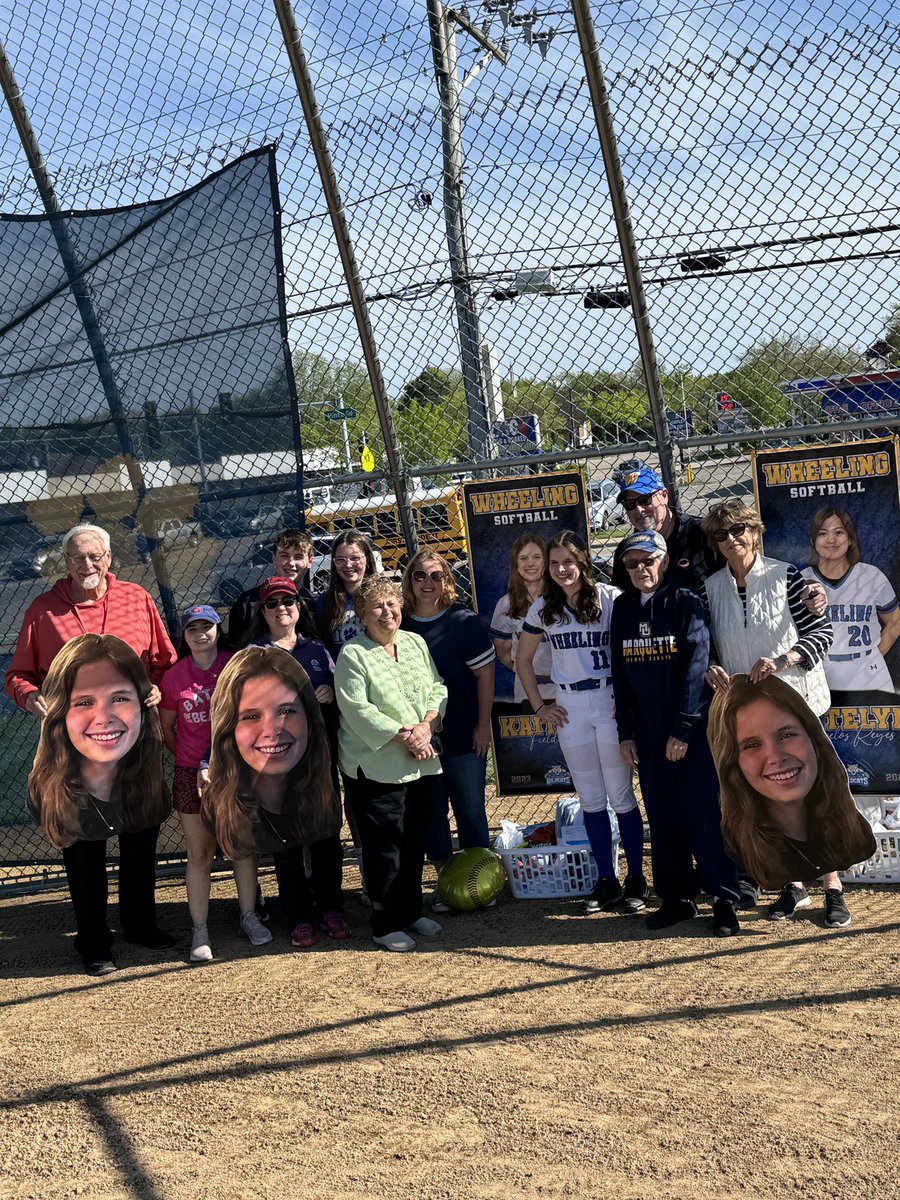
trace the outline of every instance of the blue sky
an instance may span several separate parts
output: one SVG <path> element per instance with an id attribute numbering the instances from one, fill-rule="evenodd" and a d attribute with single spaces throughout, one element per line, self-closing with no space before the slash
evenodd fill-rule
<path id="1" fill-rule="evenodd" d="M 770 336 L 816 336 L 859 348 L 873 341 L 898 289 L 898 268 L 890 257 L 838 264 L 835 256 L 895 249 L 896 234 L 884 233 L 809 245 L 743 250 L 730 264 L 749 267 L 826 257 L 828 263 L 714 279 L 653 283 L 678 272 L 677 254 L 713 246 L 738 246 L 894 223 L 900 210 L 895 142 L 900 105 L 895 5 L 609 0 L 594 9 L 660 357 L 707 371 L 732 367 L 748 347 Z M 70 4 L 32 0 L 8 17 L 2 35 L 64 205 L 78 208 L 122 205 L 172 194 L 261 143 L 278 140 L 289 311 L 298 314 L 347 299 L 272 5 L 256 0 L 239 9 L 222 1 Z M 604 176 L 571 15 L 560 1 L 542 6 L 536 28 L 555 30 L 545 62 L 518 30 L 510 32 L 510 63 L 488 66 L 463 93 L 466 208 L 473 274 L 480 277 L 554 265 L 566 295 L 501 304 L 491 299 L 492 277 L 477 284 L 483 338 L 494 344 L 503 374 L 544 377 L 582 369 L 623 369 L 637 357 L 630 315 L 582 309 L 580 290 L 622 283 Z M 367 293 L 403 292 L 402 297 L 371 303 L 371 313 L 389 388 L 394 394 L 427 364 L 457 365 L 454 319 L 448 274 L 441 202 L 439 122 L 423 0 L 357 2 L 342 6 L 316 2 L 297 11 Z M 352 318 L 343 311 L 295 316 L 290 325 L 292 344 L 336 359 L 360 359 Z M 0 113 L 0 210 L 35 212 L 35 197 L 8 118 Z M 478 55 L 462 35 L 459 61 L 466 70 Z M 422 189 L 435 197 L 429 208 L 412 205 Z M 485 8 L 471 4 L 473 20 L 488 19 Z M 502 36 L 501 21 L 492 15 L 491 35 Z"/>

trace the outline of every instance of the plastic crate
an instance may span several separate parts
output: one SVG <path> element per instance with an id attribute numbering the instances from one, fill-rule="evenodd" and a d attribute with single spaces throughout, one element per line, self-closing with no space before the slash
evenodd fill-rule
<path id="1" fill-rule="evenodd" d="M 900 883 L 900 833 L 895 833 L 873 830 L 873 835 L 876 840 L 876 852 L 870 859 L 839 873 L 843 881 L 853 883 Z"/>
<path id="2" fill-rule="evenodd" d="M 497 851 L 505 866 L 513 896 L 518 899 L 539 899 L 577 897 L 590 894 L 598 878 L 598 869 L 589 847 L 550 845 L 537 847 L 525 847 Z"/>

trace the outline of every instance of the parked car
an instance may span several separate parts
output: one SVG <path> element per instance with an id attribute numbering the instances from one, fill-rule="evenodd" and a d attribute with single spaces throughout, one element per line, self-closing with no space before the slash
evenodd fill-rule
<path id="1" fill-rule="evenodd" d="M 624 520 L 624 511 L 618 502 L 619 483 L 611 479 L 598 482 L 589 482 L 588 487 L 588 504 L 590 525 L 592 529 L 605 529 L 612 524 L 619 523 Z"/>
<path id="2" fill-rule="evenodd" d="M 8 540 L 4 539 L 4 552 L 0 561 L 0 580 L 11 582 L 25 581 L 37 578 L 43 573 L 42 568 L 55 552 L 55 560 L 63 561 L 59 549 L 59 535 L 39 535 L 30 527 L 16 527 L 14 536 L 11 527 L 5 530 Z"/>
<path id="3" fill-rule="evenodd" d="M 648 465 L 645 461 L 637 459 L 631 459 L 620 462 L 611 473 L 611 479 L 615 482 L 620 485 L 627 475 L 636 473 L 645 469 L 649 469 Z"/>

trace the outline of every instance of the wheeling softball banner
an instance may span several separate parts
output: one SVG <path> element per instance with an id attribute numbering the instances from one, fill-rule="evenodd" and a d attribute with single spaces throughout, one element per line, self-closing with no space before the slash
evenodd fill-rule
<path id="1" fill-rule="evenodd" d="M 562 530 L 571 530 L 590 545 L 583 475 L 574 471 L 463 484 L 464 513 L 475 610 L 489 629 L 499 603 L 508 593 L 512 548 L 525 534 L 544 544 Z M 572 783 L 555 734 L 531 712 L 530 706 L 516 695 L 515 675 L 498 659 L 492 725 L 495 769 L 498 795 L 527 795 L 556 792 L 570 788 Z M 515 645 L 516 635 L 511 632 L 510 643 Z M 535 659 L 539 682 L 541 676 Z"/>
<path id="2" fill-rule="evenodd" d="M 833 703 L 823 721 L 849 776 L 854 793 L 894 794 L 900 786 L 900 613 L 897 596 L 900 591 L 900 481 L 897 440 L 882 438 L 823 447 L 800 447 L 755 454 L 754 481 L 759 511 L 765 525 L 764 554 L 796 565 L 807 577 L 824 585 L 835 639 L 825 665 Z"/>

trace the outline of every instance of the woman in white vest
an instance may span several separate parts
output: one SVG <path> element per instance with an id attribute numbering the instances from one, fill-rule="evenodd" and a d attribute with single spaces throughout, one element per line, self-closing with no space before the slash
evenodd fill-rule
<path id="1" fill-rule="evenodd" d="M 723 555 L 726 565 L 707 579 L 703 593 L 709 616 L 714 663 L 707 672 L 707 681 L 715 691 L 727 691 L 732 675 L 747 674 L 752 684 L 776 675 L 795 689 L 815 714 L 821 717 L 830 707 L 830 693 L 822 664 L 834 637 L 829 620 L 810 611 L 806 601 L 809 584 L 793 565 L 760 554 L 763 525 L 757 513 L 736 497 L 713 506 L 703 524 L 711 546 Z M 787 883 L 767 912 L 772 919 L 782 919 L 812 903 L 801 881 Z M 824 888 L 841 890 L 842 886 L 836 871 L 822 877 Z"/>

